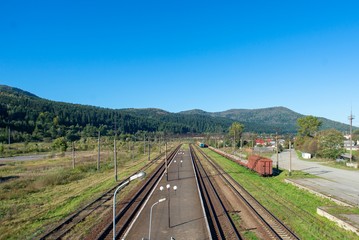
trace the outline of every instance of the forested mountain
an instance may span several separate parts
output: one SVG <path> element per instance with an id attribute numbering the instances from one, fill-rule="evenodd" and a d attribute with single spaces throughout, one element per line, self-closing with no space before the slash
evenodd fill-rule
<path id="1" fill-rule="evenodd" d="M 83 105 L 51 101 L 39 97 L 23 90 L 6 86 L 0 85 L 0 142 L 6 142 L 8 138 L 9 128 L 12 141 L 38 141 L 49 140 L 60 137 L 65 137 L 69 140 L 75 140 L 81 137 L 96 136 L 99 129 L 102 135 L 114 135 L 115 123 L 119 134 L 133 134 L 141 132 L 160 132 L 168 134 L 205 133 L 221 133 L 226 132 L 233 121 L 238 121 L 245 125 L 245 131 L 258 132 L 264 132 L 295 133 L 297 129 L 296 121 L 301 115 L 283 107 L 250 110 L 242 109 L 235 109 L 222 112 L 212 113 L 197 109 L 178 113 L 172 113 L 159 109 L 121 109 L 117 110 Z M 322 129 L 335 128 L 341 131 L 345 131 L 349 129 L 348 125 L 320 118 L 323 122 Z"/>
<path id="2" fill-rule="evenodd" d="M 245 131 L 256 132 L 264 132 L 295 133 L 297 130 L 297 119 L 306 116 L 295 112 L 287 108 L 283 107 L 270 107 L 272 108 L 252 109 L 233 109 L 225 111 L 219 112 L 207 112 L 196 109 L 182 112 L 180 113 L 184 115 L 199 114 L 206 116 L 215 117 L 222 117 L 230 119 L 242 123 L 245 127 Z M 343 132 L 349 131 L 349 125 L 334 121 L 326 119 L 327 118 L 318 117 L 321 122 L 322 120 L 322 125 L 320 129 L 321 130 L 333 128 Z"/>
<path id="3" fill-rule="evenodd" d="M 8 138 L 9 127 L 11 130 L 11 137 L 12 141 L 30 141 L 35 140 L 39 141 L 61 137 L 65 137 L 69 140 L 73 140 L 88 136 L 96 136 L 99 129 L 102 135 L 114 135 L 115 123 L 119 133 L 126 133 L 133 134 L 139 132 L 165 132 L 169 134 L 201 133 L 206 132 L 222 132 L 226 131 L 232 122 L 232 120 L 223 118 L 213 117 L 209 117 L 201 115 L 192 115 L 186 116 L 168 112 L 158 109 L 124 109 L 118 110 L 52 101 L 40 98 L 30 93 L 18 89 L 0 85 L 0 142 L 6 142 Z"/>

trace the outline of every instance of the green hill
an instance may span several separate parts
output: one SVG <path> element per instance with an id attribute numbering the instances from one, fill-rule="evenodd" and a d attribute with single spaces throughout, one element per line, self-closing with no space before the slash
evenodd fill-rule
<path id="1" fill-rule="evenodd" d="M 221 112 L 212 113 L 197 109 L 177 113 L 173 113 L 154 108 L 142 109 L 112 109 L 60 102 L 43 99 L 31 93 L 12 87 L 0 85 L 0 142 L 7 142 L 9 127 L 11 131 L 11 138 L 13 142 L 28 141 L 38 141 L 49 140 L 60 137 L 65 137 L 69 140 L 75 140 L 81 137 L 96 136 L 99 129 L 102 135 L 114 135 L 115 121 L 119 134 L 134 134 L 142 132 L 160 132 L 168 134 L 180 134 L 221 133 L 226 132 L 233 121 L 238 121 L 245 125 L 245 131 L 263 133 L 295 133 L 297 130 L 296 119 L 305 116 L 283 107 L 276 107 L 250 110 L 246 109 L 233 109 Z M 349 129 L 348 125 L 321 118 L 323 122 L 322 129 L 333 128 L 344 131 Z"/>
<path id="2" fill-rule="evenodd" d="M 271 108 L 253 109 L 233 109 L 225 111 L 219 112 L 207 112 L 200 110 L 192 110 L 181 112 L 181 114 L 189 115 L 194 113 L 199 114 L 206 116 L 217 117 L 221 117 L 226 118 L 243 123 L 245 126 L 245 131 L 253 132 L 276 133 L 274 132 L 285 133 L 296 133 L 297 129 L 297 119 L 305 116 L 305 115 L 297 113 L 287 108 L 283 107 L 269 107 Z M 326 118 L 318 117 L 322 121 L 322 125 L 320 130 L 333 128 L 343 132 L 349 130 L 349 125 L 327 119 Z"/>
<path id="3" fill-rule="evenodd" d="M 121 109 L 117 110 L 83 105 L 59 102 L 52 101 L 40 98 L 30 93 L 18 89 L 0 85 L 0 142 L 6 142 L 9 128 L 11 129 L 11 138 L 13 142 L 38 140 L 39 141 L 48 140 L 63 136 L 70 140 L 73 140 L 88 136 L 96 136 L 99 128 L 102 135 L 114 135 L 115 120 L 119 134 L 133 134 L 141 132 L 164 132 L 171 134 L 201 133 L 206 132 L 223 131 L 227 130 L 233 120 L 214 117 L 205 117 L 201 115 L 192 115 L 186 116 L 174 113 L 167 112 L 160 109 Z"/>

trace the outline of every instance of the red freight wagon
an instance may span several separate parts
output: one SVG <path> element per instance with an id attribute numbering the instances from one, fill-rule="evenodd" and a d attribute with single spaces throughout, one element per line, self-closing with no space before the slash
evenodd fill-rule
<path id="1" fill-rule="evenodd" d="M 253 170 L 259 174 L 263 176 L 271 176 L 272 174 L 272 160 L 267 158 L 262 157 L 257 155 L 253 155 L 249 157 L 247 166 L 248 168 Z"/>

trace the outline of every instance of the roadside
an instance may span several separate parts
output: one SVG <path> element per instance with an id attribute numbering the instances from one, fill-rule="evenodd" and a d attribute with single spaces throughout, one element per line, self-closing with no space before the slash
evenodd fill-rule
<path id="1" fill-rule="evenodd" d="M 291 179 L 292 182 L 310 190 L 324 195 L 329 198 L 333 198 L 355 207 L 359 207 L 359 172 L 336 168 L 324 165 L 319 162 L 304 161 L 298 158 L 294 150 L 290 150 L 293 152 L 285 151 L 279 154 L 278 161 L 279 168 L 289 170 L 290 162 L 291 157 L 291 170 L 294 171 L 299 170 L 318 177 L 319 178 L 313 178 Z M 339 212 L 333 215 L 337 217 L 337 218 L 349 223 L 358 229 L 359 227 L 359 215 L 355 214 L 345 215 Z M 271 158 L 273 161 L 273 166 L 275 167 L 277 162 L 277 158 L 275 154 Z"/>
<path id="2" fill-rule="evenodd" d="M 21 161 L 27 161 L 42 160 L 47 158 L 51 155 L 50 153 L 46 154 L 42 153 L 41 154 L 31 155 L 24 155 L 20 156 L 8 157 L 0 158 L 0 162 L 4 162 Z M 70 154 L 66 154 L 67 157 Z"/>
<path id="3" fill-rule="evenodd" d="M 334 196 L 352 205 L 359 205 L 359 172 L 335 168 L 328 166 L 323 165 L 317 162 L 304 161 L 298 158 L 294 150 L 292 150 L 291 157 L 292 160 L 291 167 L 293 171 L 298 170 L 320 177 L 313 179 L 314 178 L 303 179 L 299 180 L 301 184 L 311 188 L 319 192 L 328 196 Z M 281 153 L 280 152 L 278 160 L 279 168 L 285 169 L 289 170 L 290 158 L 290 151 L 285 151 Z M 276 166 L 276 155 L 274 155 L 270 158 L 273 160 L 273 166 Z"/>

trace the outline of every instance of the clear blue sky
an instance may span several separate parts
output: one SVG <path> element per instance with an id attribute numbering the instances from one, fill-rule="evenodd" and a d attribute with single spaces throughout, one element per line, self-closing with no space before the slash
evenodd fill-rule
<path id="1" fill-rule="evenodd" d="M 272 1 L 197 1 L 193 0 L 169 1 L 120 1 L 79 1 L 53 0 L 35 1 L 2 0 L 0 4 L 0 83 L 24 89 L 46 99 L 114 108 L 159 108 L 172 112 L 177 112 L 196 108 L 212 112 L 238 108 L 251 109 L 278 106 L 284 106 L 302 114 L 319 116 L 346 123 L 351 109 L 357 117 L 353 124 L 359 127 L 359 1 Z"/>

